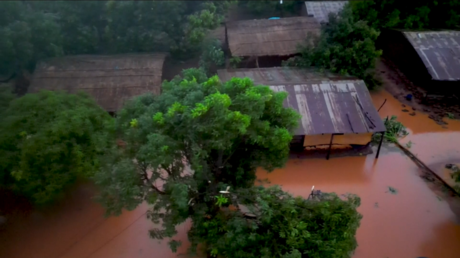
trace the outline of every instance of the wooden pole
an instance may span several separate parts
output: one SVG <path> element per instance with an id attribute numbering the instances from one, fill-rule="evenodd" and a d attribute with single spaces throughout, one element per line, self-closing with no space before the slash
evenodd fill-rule
<path id="1" fill-rule="evenodd" d="M 331 136 L 331 138 L 330 143 L 326 159 L 329 160 L 330 155 L 333 141 L 334 135 L 333 133 Z"/>
<path id="2" fill-rule="evenodd" d="M 376 156 L 376 159 L 378 159 L 382 143 L 384 138 L 385 132 L 382 132 L 381 135 L 381 140 L 380 140 Z"/>
<path id="3" fill-rule="evenodd" d="M 381 109 L 385 104 L 387 100 L 386 98 L 383 103 L 378 110 L 378 113 Z"/>

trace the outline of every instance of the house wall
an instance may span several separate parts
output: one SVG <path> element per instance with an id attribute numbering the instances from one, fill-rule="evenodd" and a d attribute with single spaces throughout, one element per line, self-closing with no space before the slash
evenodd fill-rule
<path id="1" fill-rule="evenodd" d="M 371 141 L 373 133 L 367 133 L 365 134 L 353 134 L 335 135 L 333 140 L 333 144 L 338 145 L 366 145 Z M 330 145 L 331 134 L 324 134 L 322 135 L 311 135 L 305 136 L 304 143 L 305 148 L 307 146 Z"/>
<path id="2" fill-rule="evenodd" d="M 282 66 L 283 61 L 287 61 L 290 58 L 295 56 L 297 55 L 291 55 L 287 56 L 260 56 L 258 57 L 258 67 L 261 68 L 279 67 Z M 256 59 L 257 59 L 254 55 L 253 57 L 244 57 L 238 66 L 238 68 L 257 68 L 257 64 Z"/>

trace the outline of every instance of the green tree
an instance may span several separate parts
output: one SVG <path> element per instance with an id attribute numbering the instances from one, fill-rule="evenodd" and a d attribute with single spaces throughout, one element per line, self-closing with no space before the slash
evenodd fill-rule
<path id="1" fill-rule="evenodd" d="M 221 47 L 222 43 L 216 39 L 212 38 L 205 41 L 203 45 L 202 52 L 199 62 L 200 67 L 209 75 L 216 74 L 218 69 L 223 67 L 225 63 L 225 56 L 224 52 Z"/>
<path id="2" fill-rule="evenodd" d="M 305 1 L 289 0 L 284 0 L 282 5 L 279 0 L 274 1 L 272 0 L 258 0 L 256 1 L 239 1 L 240 6 L 242 6 L 250 11 L 255 14 L 262 14 L 266 13 L 271 14 L 276 14 L 281 12 L 290 13 L 298 13 L 299 8 Z"/>
<path id="3" fill-rule="evenodd" d="M 355 19 L 352 13 L 351 7 L 347 5 L 339 14 L 329 14 L 329 23 L 322 26 L 320 37 L 315 40 L 309 42 L 300 48 L 301 55 L 288 61 L 286 64 L 301 67 L 316 67 L 320 69 L 326 69 L 336 73 L 351 75 L 364 79 L 371 84 L 373 79 L 372 72 L 377 58 L 381 55 L 381 51 L 376 49 L 375 42 L 379 35 L 378 31 L 368 25 L 365 21 Z"/>
<path id="4" fill-rule="evenodd" d="M 94 100 L 83 94 L 76 95 L 44 91 L 36 94 L 28 94 L 11 102 L 8 107 L 2 114 L 2 122 L 0 126 L 0 185 L 28 197 L 36 204 L 46 204 L 58 198 L 63 191 L 78 178 L 92 175 L 99 167 L 99 156 L 104 152 L 104 148 L 108 145 L 112 118 L 96 104 Z"/>
<path id="5" fill-rule="evenodd" d="M 355 235 L 362 216 L 355 210 L 360 204 L 360 199 L 354 195 L 350 195 L 340 198 L 334 194 L 323 193 L 312 199 L 295 198 L 278 187 L 254 187 L 238 191 L 231 199 L 238 199 L 232 203 L 239 209 L 225 208 L 214 218 L 198 217 L 195 221 L 189 234 L 193 247 L 201 242 L 205 242 L 209 251 L 222 257 L 235 258 L 246 257 L 250 258 L 267 257 L 334 257 L 349 258 L 357 246 Z"/>
<path id="6" fill-rule="evenodd" d="M 10 102 L 14 99 L 14 95 L 12 92 L 12 88 L 10 84 L 1 84 L 0 82 L 0 122 L 3 117 L 5 117 L 1 114 L 8 108 Z"/>
<path id="7" fill-rule="evenodd" d="M 110 1 L 0 1 L 0 36 L 2 40 L 0 44 L 0 75 L 10 75 L 14 73 L 19 73 L 24 69 L 32 70 L 38 59 L 63 55 L 96 54 L 109 54 L 139 52 L 170 52 L 176 57 L 188 57 L 199 50 L 207 32 L 211 29 L 215 29 L 222 21 L 231 1 Z"/>
<path id="8" fill-rule="evenodd" d="M 125 142 L 124 147 L 114 147 L 104 162 L 105 166 L 94 178 L 101 189 L 99 199 L 107 209 L 108 214 L 120 214 L 123 208 L 132 210 L 145 200 L 153 206 L 147 215 L 154 223 L 160 223 L 161 228 L 150 231 L 151 237 L 158 239 L 169 238 L 176 234 L 176 226 L 190 218 L 192 222 L 192 229 L 189 233 L 193 252 L 199 243 L 204 243 L 211 254 L 232 257 L 273 257 L 290 253 L 292 258 L 300 252 L 312 252 L 312 257 L 329 253 L 333 257 L 344 257 L 356 247 L 354 236 L 360 218 L 356 211 L 360 199 L 341 200 L 333 196 L 321 200 L 311 201 L 293 197 L 276 188 L 266 189 L 254 186 L 256 168 L 261 167 L 269 171 L 283 166 L 287 160 L 292 133 L 297 126 L 300 116 L 293 110 L 282 107 L 287 93 L 273 92 L 268 86 L 255 86 L 249 78 L 234 78 L 222 84 L 216 75 L 208 79 L 202 70 L 198 69 L 184 70 L 183 75 L 163 84 L 163 93 L 159 96 L 145 95 L 131 101 L 118 115 L 116 125 L 118 137 Z M 253 210 L 253 222 L 248 221 L 241 205 Z M 169 241 L 170 246 L 174 252 L 181 242 Z M 251 243 L 262 245 L 262 249 L 251 247 Z M 307 224 L 296 225 L 305 219 Z M 315 209 L 313 218 L 310 209 Z M 279 245 L 271 244 L 279 240 Z"/>
<path id="9" fill-rule="evenodd" d="M 0 43 L 0 75 L 10 75 L 13 73 L 21 73 L 23 69 L 32 69 L 36 60 L 42 58 L 53 56 L 58 56 L 62 54 L 60 30 L 55 21 L 55 17 L 49 14 L 29 8 L 26 4 L 18 1 L 14 2 L 5 1 L 7 2 L 0 2 L 0 14 L 2 17 L 0 20 L 0 36 L 2 39 Z"/>
<path id="10" fill-rule="evenodd" d="M 387 0 L 352 1 L 353 11 L 357 19 L 368 21 L 370 25 L 376 28 L 398 28 L 413 29 L 436 28 L 457 28 L 460 21 L 460 0 L 454 0 L 436 1 L 430 0 L 408 1 Z"/>

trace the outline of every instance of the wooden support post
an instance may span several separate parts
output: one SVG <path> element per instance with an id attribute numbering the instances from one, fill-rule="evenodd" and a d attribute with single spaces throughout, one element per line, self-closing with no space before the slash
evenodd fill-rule
<path id="1" fill-rule="evenodd" d="M 331 138 L 330 143 L 326 159 L 329 160 L 330 155 L 333 141 L 334 135 L 333 133 L 331 136 Z"/>
<path id="2" fill-rule="evenodd" d="M 381 135 L 381 140 L 380 140 L 376 156 L 376 159 L 378 159 L 382 143 L 384 138 L 385 132 L 382 132 Z"/>
<path id="3" fill-rule="evenodd" d="M 259 68 L 258 55 L 256 58 L 256 67 Z"/>
<path id="4" fill-rule="evenodd" d="M 378 113 L 381 109 L 385 104 L 387 100 L 386 98 L 383 103 L 378 110 Z"/>

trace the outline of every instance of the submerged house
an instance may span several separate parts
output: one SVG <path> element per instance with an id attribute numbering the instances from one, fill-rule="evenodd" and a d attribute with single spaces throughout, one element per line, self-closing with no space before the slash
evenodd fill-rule
<path id="1" fill-rule="evenodd" d="M 154 94 L 161 94 L 162 73 L 163 65 L 166 54 L 159 53 L 157 54 L 131 54 L 104 56 L 94 55 L 69 56 L 51 59 L 40 62 L 37 66 L 35 71 L 29 88 L 29 92 L 36 92 L 40 90 L 60 90 L 72 93 L 80 91 L 86 92 L 95 99 L 98 104 L 108 112 L 113 113 L 121 109 L 125 101 L 135 96 L 150 92 Z"/>
<path id="2" fill-rule="evenodd" d="M 412 82 L 423 87 L 432 93 L 458 93 L 460 84 L 460 31 L 415 31 L 387 30 L 381 33 L 378 44 L 383 50 L 384 57 L 392 61 Z"/>
<path id="3" fill-rule="evenodd" d="M 310 38 L 314 35 L 319 35 L 320 31 L 320 25 L 313 17 L 292 17 L 290 18 L 255 20 L 248 20 L 229 22 L 226 25 L 228 48 L 232 57 L 241 57 L 243 61 L 240 66 L 245 68 L 264 67 L 280 66 L 281 62 L 299 53 L 298 45 L 305 43 Z"/>
<path id="4" fill-rule="evenodd" d="M 331 13 L 338 14 L 344 7 L 348 2 L 349 1 L 306 1 L 304 6 L 302 10 L 302 14 L 305 16 L 312 17 L 316 19 L 319 23 L 327 23 L 329 19 L 329 14 Z"/>
<path id="5" fill-rule="evenodd" d="M 329 148 L 359 145 L 364 146 L 369 144 L 374 133 L 384 133 L 386 129 L 376 109 L 373 104 L 368 90 L 364 81 L 350 77 L 346 77 L 328 74 L 322 74 L 308 70 L 283 67 L 275 67 L 271 68 L 249 69 L 227 69 L 218 71 L 219 78 L 223 81 L 227 81 L 234 77 L 247 77 L 253 80 L 256 85 L 266 85 L 275 91 L 287 91 L 288 96 L 284 103 L 285 107 L 293 108 L 302 116 L 291 145 L 295 148 L 318 147 L 325 146 Z"/>

